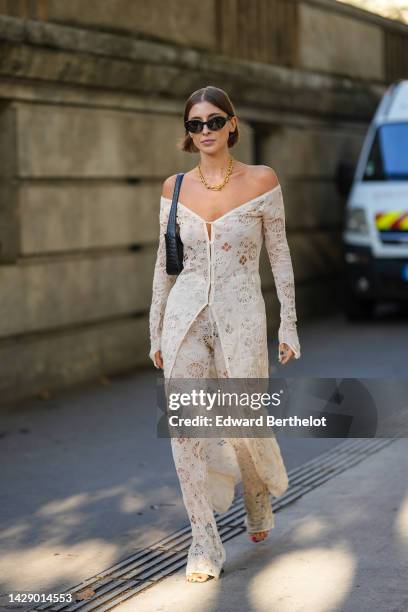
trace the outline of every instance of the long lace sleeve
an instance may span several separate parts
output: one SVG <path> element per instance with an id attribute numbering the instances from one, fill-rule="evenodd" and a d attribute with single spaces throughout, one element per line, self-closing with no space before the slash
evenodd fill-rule
<path id="1" fill-rule="evenodd" d="M 150 340 L 150 349 L 149 356 L 156 368 L 159 369 L 154 360 L 154 356 L 157 351 L 161 349 L 161 338 L 163 319 L 167 298 L 172 287 L 177 277 L 172 275 L 168 275 L 166 271 L 166 254 L 165 237 L 164 235 L 167 230 L 167 226 L 170 207 L 165 205 L 164 200 L 161 199 L 159 219 L 160 230 L 159 243 L 153 277 L 152 294 L 152 299 L 149 316 Z"/>
<path id="2" fill-rule="evenodd" d="M 294 352 L 296 360 L 301 356 L 296 323 L 295 290 L 294 277 L 291 256 L 286 236 L 284 202 L 281 186 L 279 185 L 271 193 L 272 197 L 268 197 L 263 208 L 263 231 L 265 244 L 272 270 L 280 306 L 280 325 L 278 334 L 279 342 L 288 344 Z"/>

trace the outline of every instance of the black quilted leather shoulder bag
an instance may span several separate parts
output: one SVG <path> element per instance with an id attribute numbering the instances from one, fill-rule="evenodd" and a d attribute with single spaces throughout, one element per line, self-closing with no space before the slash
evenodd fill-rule
<path id="1" fill-rule="evenodd" d="M 176 222 L 177 206 L 180 188 L 185 173 L 178 173 L 176 179 L 172 202 L 168 220 L 167 231 L 165 235 L 166 253 L 166 272 L 170 275 L 177 275 L 183 270 L 183 244 L 180 237 L 179 228 Z"/>

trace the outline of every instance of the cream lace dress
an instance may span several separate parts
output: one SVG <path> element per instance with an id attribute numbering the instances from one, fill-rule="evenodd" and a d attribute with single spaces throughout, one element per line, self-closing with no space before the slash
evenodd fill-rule
<path id="1" fill-rule="evenodd" d="M 285 216 L 282 189 L 279 185 L 255 198 L 236 207 L 212 222 L 208 222 L 179 201 L 177 208 L 177 219 L 184 248 L 184 268 L 178 276 L 166 275 L 165 233 L 172 201 L 162 196 L 160 203 L 160 236 L 153 281 L 152 301 L 149 320 L 151 347 L 149 355 L 153 362 L 156 351 L 162 350 L 165 380 L 171 378 L 180 346 L 192 325 L 206 307 L 210 307 L 219 335 L 219 346 L 222 351 L 225 365 L 224 375 L 231 378 L 269 378 L 266 313 L 259 272 L 259 259 L 262 245 L 264 240 L 271 265 L 280 306 L 279 343 L 285 342 L 293 349 L 296 359 L 300 358 L 300 347 L 296 327 L 295 290 L 292 263 L 285 230 Z M 208 438 L 206 452 L 207 482 L 212 508 L 219 513 L 226 512 L 234 499 L 235 485 L 242 480 L 243 463 L 237 461 L 237 440 L 230 444 L 228 439 Z M 249 452 L 248 458 L 265 487 L 275 497 L 282 495 L 288 487 L 288 478 L 276 438 L 241 438 L 238 445 L 242 447 L 242 456 Z M 203 367 L 198 360 L 185 367 L 184 378 L 199 378 Z M 194 465 L 189 461 L 194 444 L 185 445 L 185 464 Z M 190 561 L 189 571 L 204 571 L 201 565 Z M 265 506 L 265 519 L 270 529 L 273 525 L 273 519 Z M 219 567 L 206 567 L 208 573 L 219 573 Z M 195 475 L 186 473 L 186 483 L 194 480 Z M 179 470 L 180 480 L 186 470 Z M 176 376 L 180 376 L 179 363 Z M 211 226 L 210 235 L 207 226 Z"/>

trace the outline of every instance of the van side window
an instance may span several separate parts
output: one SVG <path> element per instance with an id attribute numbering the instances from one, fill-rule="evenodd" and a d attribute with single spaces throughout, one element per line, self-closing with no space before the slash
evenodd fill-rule
<path id="1" fill-rule="evenodd" d="M 402 123 L 391 123 L 379 126 L 375 135 L 363 177 L 363 181 L 406 180 L 408 179 L 408 122 Z"/>

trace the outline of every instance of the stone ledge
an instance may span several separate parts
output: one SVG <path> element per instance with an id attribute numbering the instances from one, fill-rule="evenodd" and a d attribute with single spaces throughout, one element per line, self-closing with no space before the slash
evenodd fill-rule
<path id="1" fill-rule="evenodd" d="M 334 12 L 341 15 L 348 16 L 356 20 L 362 21 L 366 23 L 384 27 L 388 29 L 398 31 L 407 35 L 408 35 L 408 25 L 369 11 L 359 7 L 341 2 L 341 0 L 301 0 L 301 4 L 311 5 L 324 10 Z"/>
<path id="2" fill-rule="evenodd" d="M 265 108 L 273 107 L 294 112 L 336 115 L 357 120 L 369 120 L 383 91 L 383 85 L 346 76 L 336 77 L 326 73 L 255 62 L 160 42 L 156 42 L 35 21 L 0 16 L 1 75 L 37 83 L 58 82 L 59 86 L 70 84 L 96 88 L 101 91 L 116 90 L 153 95 L 183 98 L 189 92 L 209 82 L 227 89 L 237 104 L 249 104 Z"/>

